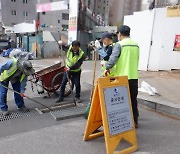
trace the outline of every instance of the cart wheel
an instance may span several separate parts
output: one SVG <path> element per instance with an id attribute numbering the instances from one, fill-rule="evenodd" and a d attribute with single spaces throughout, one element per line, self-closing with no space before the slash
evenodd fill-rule
<path id="1" fill-rule="evenodd" d="M 61 85 L 61 80 L 62 82 L 64 72 L 61 72 L 59 73 L 53 77 L 51 84 L 52 90 L 53 88 L 53 92 L 57 97 L 59 94 L 60 87 Z M 71 90 L 69 84 L 66 84 L 65 92 L 64 93 L 64 97 L 69 96 L 71 94 Z M 71 82 L 71 87 L 73 87 L 72 84 Z"/>

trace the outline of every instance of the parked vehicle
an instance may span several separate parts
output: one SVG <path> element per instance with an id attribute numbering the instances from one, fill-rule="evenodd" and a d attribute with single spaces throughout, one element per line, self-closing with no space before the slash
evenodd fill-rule
<path id="1" fill-rule="evenodd" d="M 11 44 L 9 40 L 1 39 L 0 40 L 0 54 L 3 50 L 7 50 L 7 49 L 11 48 Z"/>

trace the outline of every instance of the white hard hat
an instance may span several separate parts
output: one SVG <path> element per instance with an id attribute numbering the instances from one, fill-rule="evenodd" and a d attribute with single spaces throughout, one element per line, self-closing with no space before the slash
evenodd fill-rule
<path id="1" fill-rule="evenodd" d="M 35 69 L 34 71 L 32 64 L 29 60 L 18 60 L 18 65 L 17 65 L 19 70 L 23 72 L 24 74 L 28 76 L 34 74 L 35 73 Z"/>

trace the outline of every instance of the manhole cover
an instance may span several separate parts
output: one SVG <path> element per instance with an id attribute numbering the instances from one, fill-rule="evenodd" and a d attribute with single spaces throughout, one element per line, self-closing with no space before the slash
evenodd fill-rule
<path id="1" fill-rule="evenodd" d="M 78 117 L 83 115 L 87 106 L 85 105 L 79 107 L 78 106 L 64 109 L 62 109 L 50 112 L 51 114 L 54 118 L 55 120 L 70 119 L 68 118 Z"/>
<path id="2" fill-rule="evenodd" d="M 21 118 L 19 117 L 23 117 L 27 116 L 25 117 L 29 116 L 36 115 L 39 113 L 35 110 L 31 110 L 27 112 L 19 111 L 10 112 L 10 114 L 6 116 L 3 116 L 1 112 L 0 115 L 0 122 L 9 120 L 14 119 Z"/>

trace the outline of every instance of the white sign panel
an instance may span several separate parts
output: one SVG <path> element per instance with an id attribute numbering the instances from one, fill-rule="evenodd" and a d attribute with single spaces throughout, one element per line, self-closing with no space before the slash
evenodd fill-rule
<path id="1" fill-rule="evenodd" d="M 104 91 L 105 100 L 107 116 L 108 116 L 108 123 L 109 131 L 110 135 L 115 135 L 120 133 L 126 131 L 133 129 L 132 122 L 132 118 L 131 113 L 129 100 L 128 95 L 128 90 L 126 86 L 119 86 L 117 87 L 109 88 L 105 88 Z"/>
<path id="2" fill-rule="evenodd" d="M 68 35 L 68 44 L 69 44 L 73 43 L 71 42 L 77 39 L 77 30 L 78 14 L 78 0 L 70 0 L 69 3 L 69 20 Z"/>
<path id="3" fill-rule="evenodd" d="M 68 6 L 67 1 L 62 1 L 58 2 L 53 2 L 51 3 L 51 7 L 52 11 L 60 10 L 64 10 L 68 9 Z"/>

